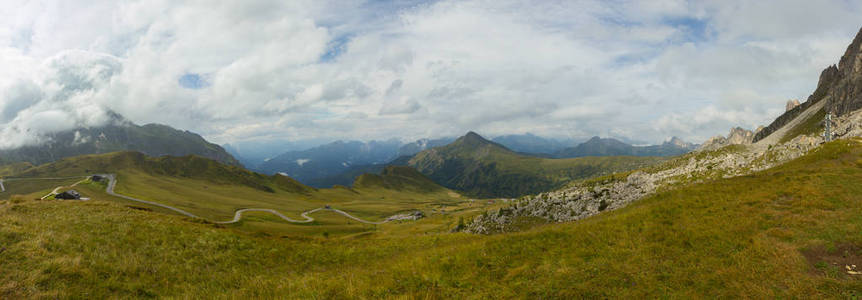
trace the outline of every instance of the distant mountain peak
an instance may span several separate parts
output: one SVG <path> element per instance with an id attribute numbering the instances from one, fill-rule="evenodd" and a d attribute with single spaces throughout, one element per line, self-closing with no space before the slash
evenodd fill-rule
<path id="1" fill-rule="evenodd" d="M 510 151 L 508 148 L 499 144 L 486 139 L 478 134 L 472 131 L 470 131 L 465 135 L 455 141 L 452 145 L 459 147 L 464 147 L 470 149 L 489 145 L 497 147 L 505 150 Z"/>
<path id="2" fill-rule="evenodd" d="M 472 131 L 470 131 L 463 137 L 466 139 L 475 139 L 487 141 L 485 138 L 478 134 Z"/>
<path id="3" fill-rule="evenodd" d="M 593 137 L 582 144 L 598 144 L 619 145 L 630 145 L 626 143 L 621 141 L 614 138 L 602 138 L 598 136 Z"/>
<path id="4" fill-rule="evenodd" d="M 53 162 L 63 158 L 91 154 L 98 154 L 121 151 L 135 151 L 156 157 L 167 155 L 174 156 L 196 155 L 219 161 L 225 164 L 237 166 L 241 164 L 220 146 L 210 143 L 198 134 L 183 130 L 178 130 L 166 125 L 156 124 L 137 125 L 115 112 L 108 110 L 109 122 L 105 125 L 93 127 L 80 127 L 53 133 L 50 141 L 42 145 L 24 146 L 16 148 L 0 150 L 0 164 L 26 161 L 32 164 L 41 164 Z"/>
<path id="5" fill-rule="evenodd" d="M 670 145 L 671 145 L 679 147 L 687 147 L 691 146 L 691 144 L 678 137 L 674 136 L 667 141 L 663 144 Z"/>
<path id="6" fill-rule="evenodd" d="M 859 56 L 862 55 L 862 28 L 861 28 L 854 39 L 848 47 L 840 60 L 838 65 L 838 69 L 846 76 L 848 76 L 855 72 L 859 72 L 858 64 L 862 64 L 862 61 L 860 61 Z"/>

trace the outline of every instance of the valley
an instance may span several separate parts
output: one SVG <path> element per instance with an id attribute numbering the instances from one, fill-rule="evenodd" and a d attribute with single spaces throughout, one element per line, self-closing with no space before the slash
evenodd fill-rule
<path id="1" fill-rule="evenodd" d="M 116 201 L 133 207 L 189 217 L 194 220 L 237 227 L 241 230 L 271 234 L 289 234 L 334 235 L 373 231 L 374 226 L 389 222 L 392 216 L 407 216 L 416 211 L 431 213 L 482 207 L 483 201 L 470 200 L 452 191 L 436 185 L 414 171 L 390 167 L 380 175 L 362 178 L 356 188 L 313 189 L 281 175 L 265 176 L 200 158 L 188 157 L 152 159 L 129 151 L 67 159 L 30 169 L 18 177 L 5 179 L 9 192 L 0 193 L 0 199 L 8 199 L 18 193 L 17 198 L 40 198 L 57 186 L 67 186 L 89 176 L 84 174 L 102 174 L 95 170 L 117 172 L 104 175 L 106 182 L 86 182 L 75 189 L 94 200 Z M 41 178 L 46 173 L 70 176 L 63 178 Z"/>
<path id="2" fill-rule="evenodd" d="M 862 31 L 859 27 L 862 5 L 846 1 L 802 2 L 675 1 L 657 3 L 632 1 L 394 1 L 92 2 L 46 0 L 0 3 L 0 57 L 0 138 L 0 299 L 861 299 L 862 293 Z"/>
<path id="3" fill-rule="evenodd" d="M 94 297 L 115 295 L 138 296 L 228 295 L 234 297 L 320 296 L 337 297 L 373 297 L 393 293 L 418 297 L 459 297 L 471 295 L 572 297 L 579 294 L 600 297 L 645 297 L 705 295 L 773 297 L 851 295 L 860 288 L 859 282 L 841 270 L 845 266 L 820 263 L 817 255 L 838 249 L 858 249 L 862 220 L 856 217 L 862 191 L 855 182 L 861 179 L 862 143 L 858 139 L 834 141 L 815 152 L 783 165 L 747 176 L 713 180 L 655 194 L 627 207 L 578 222 L 539 226 L 519 233 L 487 236 L 467 234 L 417 234 L 415 230 L 452 220 L 455 215 L 430 217 L 413 223 L 387 224 L 377 233 L 334 239 L 250 235 L 216 225 L 185 221 L 182 217 L 129 209 L 116 202 L 23 201 L 3 204 L 0 213 L 8 225 L 0 228 L 6 258 L 0 261 L 4 270 L 17 270 L 0 275 L 4 282 L 17 282 L 3 287 L 4 296 L 16 295 L 29 287 L 38 287 L 36 296 L 69 296 L 86 292 Z M 764 290 L 764 281 L 775 285 Z M 791 189 L 784 182 L 798 182 Z M 170 275 L 171 282 L 159 279 Z"/>

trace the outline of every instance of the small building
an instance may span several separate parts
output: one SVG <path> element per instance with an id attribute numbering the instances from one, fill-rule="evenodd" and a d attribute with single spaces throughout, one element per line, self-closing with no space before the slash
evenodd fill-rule
<path id="1" fill-rule="evenodd" d="M 99 175 L 92 175 L 91 178 L 92 181 L 95 182 L 100 182 L 105 179 L 103 176 Z"/>
<path id="2" fill-rule="evenodd" d="M 62 193 L 55 195 L 55 199 L 74 200 L 78 200 L 82 197 L 81 196 L 77 191 L 73 190 L 69 190 Z"/>

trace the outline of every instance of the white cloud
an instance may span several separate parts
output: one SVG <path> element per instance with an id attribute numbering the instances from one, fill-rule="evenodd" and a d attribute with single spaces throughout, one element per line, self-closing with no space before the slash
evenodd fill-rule
<path id="1" fill-rule="evenodd" d="M 218 143 L 247 139 L 285 139 L 336 138 L 368 139 L 449 136 L 475 130 L 488 134 L 531 132 L 551 136 L 615 135 L 657 142 L 675 134 L 696 142 L 738 125 L 750 127 L 766 123 L 780 113 L 787 98 L 804 98 L 814 89 L 820 70 L 836 62 L 862 23 L 862 5 L 843 1 L 810 2 L 688 1 L 449 1 L 388 3 L 368 1 L 245 1 L 230 3 L 123 0 L 119 1 L 7 1 L 0 5 L 0 100 L 0 148 L 41 142 L 45 132 L 107 123 L 106 110 L 114 110 L 138 123 L 159 122 L 194 131 Z M 206 83 L 192 88 L 179 82 L 186 75 Z"/>

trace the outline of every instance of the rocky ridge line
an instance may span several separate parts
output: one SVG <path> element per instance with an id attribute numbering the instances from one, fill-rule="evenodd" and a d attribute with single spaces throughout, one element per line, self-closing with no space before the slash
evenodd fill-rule
<path id="1" fill-rule="evenodd" d="M 518 217 L 534 217 L 543 219 L 549 222 L 563 222 L 579 220 L 606 211 L 621 208 L 663 189 L 720 178 L 727 178 L 744 175 L 771 168 L 801 156 L 817 148 L 824 142 L 823 136 L 811 136 L 801 135 L 788 142 L 781 144 L 731 144 L 716 150 L 708 150 L 687 154 L 660 166 L 632 173 L 624 177 L 607 179 L 597 182 L 585 181 L 560 190 L 521 198 L 508 207 L 488 212 L 477 217 L 467 225 L 465 231 L 480 234 L 487 234 L 511 231 Z M 862 136 L 862 110 L 835 119 L 834 136 L 839 139 Z M 739 136 L 742 132 L 735 129 L 730 134 Z"/>

